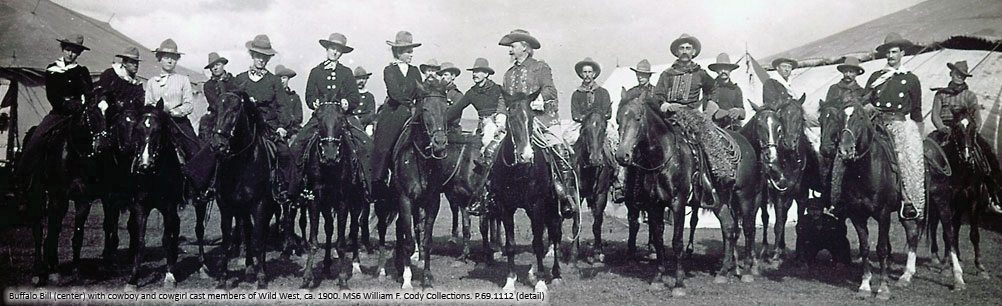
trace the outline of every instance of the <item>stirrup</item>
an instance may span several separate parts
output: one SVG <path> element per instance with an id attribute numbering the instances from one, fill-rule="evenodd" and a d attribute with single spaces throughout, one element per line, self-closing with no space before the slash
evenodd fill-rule
<path id="1" fill-rule="evenodd" d="M 909 202 L 905 202 L 899 210 L 899 218 L 905 220 L 915 220 L 922 216 L 922 211 L 916 207 L 913 203 Z M 906 207 L 910 206 L 915 214 L 906 214 Z"/>

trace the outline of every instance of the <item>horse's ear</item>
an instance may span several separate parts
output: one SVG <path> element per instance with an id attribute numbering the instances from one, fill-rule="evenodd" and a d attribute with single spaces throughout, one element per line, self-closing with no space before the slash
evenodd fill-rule
<path id="1" fill-rule="evenodd" d="M 750 100 L 747 100 L 752 108 L 755 112 L 759 112 L 763 107 L 753 102 L 749 99 Z"/>
<path id="2" fill-rule="evenodd" d="M 162 98 L 157 101 L 156 106 L 157 109 L 163 109 L 164 107 L 164 102 L 163 98 Z"/>
<path id="3" fill-rule="evenodd" d="M 806 94 L 802 94 L 802 96 L 797 100 L 797 104 L 802 105 L 806 99 Z"/>

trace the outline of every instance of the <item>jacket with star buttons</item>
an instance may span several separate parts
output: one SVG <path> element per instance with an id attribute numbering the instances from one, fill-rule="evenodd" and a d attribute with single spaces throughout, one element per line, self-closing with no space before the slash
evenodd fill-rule
<path id="1" fill-rule="evenodd" d="M 355 110 L 359 108 L 361 100 L 356 81 L 351 69 L 339 63 L 333 63 L 329 61 L 325 61 L 311 69 L 308 77 L 305 94 L 305 102 L 310 109 L 316 109 L 317 105 L 322 102 L 332 102 L 339 103 L 343 99 L 348 101 L 348 108 L 346 111 L 350 114 L 355 114 Z"/>

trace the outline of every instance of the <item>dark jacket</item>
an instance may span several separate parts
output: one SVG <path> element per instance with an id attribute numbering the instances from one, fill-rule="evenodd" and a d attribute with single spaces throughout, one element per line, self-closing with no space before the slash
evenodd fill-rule
<path id="1" fill-rule="evenodd" d="M 841 81 L 830 86 L 826 96 L 824 105 L 819 105 L 819 107 L 830 107 L 841 108 L 848 104 L 853 102 L 864 103 L 863 98 L 865 91 L 857 82 L 846 83 Z"/>
<path id="2" fill-rule="evenodd" d="M 285 93 L 287 98 L 283 104 L 282 114 L 284 119 L 283 127 L 289 132 L 289 135 L 295 134 L 300 128 L 303 121 L 303 116 L 302 101 L 297 93 L 293 90 L 286 88 Z"/>
<path id="3" fill-rule="evenodd" d="M 338 103 L 343 99 L 348 100 L 348 113 L 354 110 L 361 104 L 361 97 L 358 91 L 356 80 L 351 70 L 347 67 L 339 63 L 332 69 L 325 68 L 331 65 L 330 61 L 325 61 L 311 69 L 307 82 L 305 94 L 305 100 L 309 109 L 315 109 L 319 102 L 333 102 Z"/>
<path id="4" fill-rule="evenodd" d="M 580 88 L 572 93 L 571 100 L 571 107 L 572 119 L 576 122 L 581 122 L 591 114 L 596 112 L 603 115 L 605 119 L 611 118 L 611 106 L 612 104 L 610 96 L 607 90 L 601 87 L 596 85 L 592 91 L 584 91 Z"/>
<path id="5" fill-rule="evenodd" d="M 404 76 L 396 64 L 391 64 L 384 68 L 383 74 L 384 82 L 387 92 L 388 98 L 386 102 L 389 107 L 397 108 L 400 105 L 412 106 L 414 101 L 420 97 L 421 93 L 418 85 L 421 81 L 420 70 L 412 65 L 408 67 L 407 75 Z"/>
<path id="6" fill-rule="evenodd" d="M 715 102 L 721 110 L 728 110 L 737 108 L 744 110 L 744 100 L 741 88 L 737 86 L 737 84 L 730 82 L 717 81 L 715 84 L 711 100 Z"/>
<path id="7" fill-rule="evenodd" d="M 266 123 L 273 132 L 283 126 L 281 111 L 282 111 L 282 102 L 287 100 L 284 88 L 279 77 L 270 72 L 266 72 L 264 76 L 256 82 L 250 80 L 248 72 L 243 72 L 234 77 L 233 81 L 236 86 L 247 93 L 258 108 Z"/>
<path id="8" fill-rule="evenodd" d="M 46 93 L 49 102 L 52 107 L 53 112 L 61 114 L 72 114 L 81 109 L 82 103 L 81 97 L 89 99 L 93 92 L 93 84 L 89 69 L 84 66 L 80 65 L 62 72 L 49 71 L 57 65 L 51 63 L 47 68 L 45 75 Z"/>
<path id="9" fill-rule="evenodd" d="M 499 113 L 506 114 L 507 110 L 502 106 L 503 100 L 502 94 L 503 90 L 501 86 L 488 79 L 487 79 L 482 87 L 475 84 L 468 90 L 461 100 L 450 109 L 448 116 L 449 120 L 455 120 L 461 116 L 466 107 L 473 105 L 476 110 L 480 118 L 489 117 Z"/>
<path id="10" fill-rule="evenodd" d="M 507 95 L 525 94 L 531 100 L 535 99 L 537 94 L 540 99 L 546 102 L 542 111 L 533 111 L 536 117 L 542 121 L 546 126 L 551 126 L 557 124 L 559 119 L 558 114 L 558 94 L 553 81 L 551 68 L 544 61 L 538 60 L 530 56 L 521 63 L 517 63 L 506 71 L 504 78 L 503 89 Z"/>
<path id="11" fill-rule="evenodd" d="M 785 99 L 790 99 L 797 98 L 799 97 L 793 97 L 789 93 L 785 86 L 784 86 L 778 81 L 774 79 L 769 79 L 764 82 L 763 87 L 763 104 L 767 105 L 781 101 Z"/>
<path id="12" fill-rule="evenodd" d="M 875 86 L 874 83 L 886 70 L 880 70 L 873 73 L 867 81 L 866 89 L 871 93 L 869 102 L 873 104 L 879 112 L 906 116 L 917 122 L 921 122 L 923 119 L 921 105 L 921 85 L 919 80 L 916 75 L 910 72 L 901 74 L 894 75 L 878 86 Z"/>
<path id="13" fill-rule="evenodd" d="M 128 109 L 137 110 L 144 104 L 145 100 L 144 91 L 142 83 L 137 80 L 129 81 L 120 77 L 114 68 L 107 68 L 101 75 L 98 80 L 94 85 L 94 95 L 96 100 L 100 101 L 102 100 L 108 102 L 108 108 L 106 111 L 106 117 L 111 121 L 115 120 L 122 111 Z"/>
<path id="14" fill-rule="evenodd" d="M 686 65 L 681 62 L 676 62 L 672 66 L 661 73 L 657 83 L 654 88 L 652 100 L 648 100 L 649 102 L 653 101 L 659 107 L 661 103 L 667 102 L 683 104 L 693 108 L 701 106 L 709 97 L 712 92 L 714 79 L 703 69 L 693 61 Z"/>
<path id="15" fill-rule="evenodd" d="M 460 116 L 456 117 L 452 117 L 451 114 L 455 112 L 453 109 L 457 108 L 460 104 L 464 97 L 464 95 L 453 82 L 445 86 L 448 106 L 446 111 L 447 129 L 452 130 L 458 130 L 461 126 L 461 109 L 460 112 Z"/>
<path id="16" fill-rule="evenodd" d="M 220 95 L 226 90 L 227 83 L 233 81 L 233 76 L 230 72 L 225 72 L 221 75 L 211 77 L 203 86 L 203 93 L 206 99 L 207 103 L 208 112 L 212 113 L 216 112 Z"/>
<path id="17" fill-rule="evenodd" d="M 358 119 L 363 127 L 367 126 L 375 122 L 376 115 L 375 96 L 370 92 L 360 93 L 361 101 L 360 106 L 354 110 L 354 114 Z"/>

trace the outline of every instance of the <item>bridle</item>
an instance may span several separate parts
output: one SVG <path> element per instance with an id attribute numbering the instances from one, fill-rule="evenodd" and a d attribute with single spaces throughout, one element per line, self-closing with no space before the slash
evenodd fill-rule
<path id="1" fill-rule="evenodd" d="M 442 151 L 441 155 L 437 155 L 434 149 L 435 140 L 436 136 L 446 137 L 446 131 L 443 123 L 442 125 L 429 127 L 429 120 L 425 120 L 422 117 L 420 121 L 429 141 L 428 143 L 424 148 L 420 148 L 416 141 L 412 141 L 419 155 L 424 159 L 428 159 L 441 160 L 447 158 L 448 154 L 447 150 Z M 443 115 L 443 121 L 444 119 L 444 113 Z"/>
<path id="2" fill-rule="evenodd" d="M 318 147 L 322 156 L 325 152 L 323 150 L 325 144 L 339 145 L 344 137 L 343 133 L 339 133 L 336 135 L 328 135 L 319 137 L 319 140 L 320 145 Z M 330 101 L 324 101 L 317 104 L 317 110 L 319 111 L 321 107 L 337 107 L 340 111 L 340 104 Z M 319 128 L 316 132 L 318 136 L 320 136 L 321 132 Z M 340 120 L 347 120 L 346 115 Z M 340 156 L 335 155 L 335 159 Z M 347 124 L 347 122 L 344 123 Z"/>
<path id="3" fill-rule="evenodd" d="M 659 171 L 667 166 L 674 158 L 674 154 L 667 154 L 668 158 L 658 165 L 653 167 L 647 167 L 639 164 L 635 162 L 634 157 L 635 156 L 631 156 L 630 160 L 628 161 L 628 165 L 644 171 L 650 172 L 654 172 Z M 638 122 L 638 126 L 644 124 L 641 118 L 648 116 L 648 110 L 645 105 L 641 105 L 640 107 L 642 114 L 637 116 L 634 120 Z M 631 150 L 636 148 L 638 142 L 631 146 Z M 638 137 L 639 139 L 639 133 L 640 127 L 638 127 Z M 620 138 L 622 142 L 622 132 Z M 619 126 L 622 128 L 622 124 Z"/>
<path id="4" fill-rule="evenodd" d="M 251 128 L 252 132 L 251 139 L 246 146 L 232 153 L 229 152 L 233 151 L 228 148 L 225 157 L 229 158 L 243 153 L 250 149 L 257 141 L 257 128 Z M 238 100 L 236 109 L 230 111 L 237 115 L 237 117 L 247 121 L 247 116 L 241 116 L 243 112 L 243 98 L 238 94 L 231 92 L 225 92 L 220 96 L 229 96 L 236 97 Z M 234 122 L 227 132 L 218 126 L 212 132 L 220 136 L 228 142 L 231 138 L 235 136 L 235 132 L 238 125 L 238 122 Z"/>

